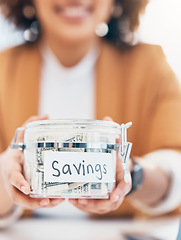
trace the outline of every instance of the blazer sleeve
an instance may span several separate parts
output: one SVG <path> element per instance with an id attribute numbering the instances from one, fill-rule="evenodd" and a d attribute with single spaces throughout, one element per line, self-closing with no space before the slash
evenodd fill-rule
<path id="1" fill-rule="evenodd" d="M 155 67 L 154 78 L 152 78 L 152 84 L 154 84 L 154 89 L 155 89 L 152 103 L 148 108 L 146 114 L 148 115 L 147 122 L 144 126 L 147 127 L 140 130 L 145 133 L 146 137 L 146 142 L 140 140 L 142 147 L 146 143 L 147 147 L 146 152 L 148 154 L 143 156 L 143 160 L 151 163 L 155 163 L 164 171 L 171 177 L 172 181 L 168 195 L 163 201 L 156 206 L 152 207 L 147 206 L 143 206 L 143 204 L 137 201 L 133 202 L 134 206 L 150 215 L 158 215 L 170 212 L 180 212 L 180 196 L 175 193 L 180 187 L 181 178 L 180 176 L 179 169 L 181 165 L 181 87 L 179 82 L 176 76 L 166 60 L 166 57 L 160 47 L 156 62 L 155 63 Z M 177 152 L 169 151 L 170 150 L 177 150 Z"/>
<path id="2" fill-rule="evenodd" d="M 160 56 L 159 60 L 160 62 L 160 66 L 158 72 L 154 74 L 157 75 L 157 82 L 153 82 L 157 87 L 157 93 L 154 99 L 153 107 L 153 111 L 151 111 L 150 116 L 149 132 L 148 141 L 148 152 L 150 152 L 159 149 L 176 149 L 181 150 L 181 87 L 173 71 L 167 62 L 164 53 L 160 48 Z"/>

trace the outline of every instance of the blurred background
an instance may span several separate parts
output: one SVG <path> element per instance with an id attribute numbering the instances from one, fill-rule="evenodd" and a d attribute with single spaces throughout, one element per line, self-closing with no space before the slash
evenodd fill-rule
<path id="1" fill-rule="evenodd" d="M 181 0 L 151 0 L 146 9 L 145 15 L 140 18 L 141 23 L 138 31 L 141 41 L 152 44 L 156 44 L 161 45 L 164 51 L 168 61 L 171 66 L 175 72 L 180 82 L 181 82 L 181 21 Z M 23 33 L 20 31 L 16 31 L 13 25 L 9 24 L 3 18 L 0 13 L 0 50 L 5 49 L 5 48 L 19 44 L 23 42 Z"/>

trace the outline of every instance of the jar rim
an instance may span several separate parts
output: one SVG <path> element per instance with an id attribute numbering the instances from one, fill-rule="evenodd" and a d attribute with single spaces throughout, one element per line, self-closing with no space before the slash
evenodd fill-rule
<path id="1" fill-rule="evenodd" d="M 26 125 L 26 129 L 43 126 L 52 126 L 50 125 L 56 126 L 54 125 L 60 126 L 64 125 L 69 126 L 69 125 L 82 126 L 80 125 L 86 126 L 90 126 L 106 127 L 120 130 L 121 127 L 122 126 L 117 123 L 112 121 L 99 120 L 85 119 L 50 119 L 46 120 L 40 120 L 31 122 Z"/>

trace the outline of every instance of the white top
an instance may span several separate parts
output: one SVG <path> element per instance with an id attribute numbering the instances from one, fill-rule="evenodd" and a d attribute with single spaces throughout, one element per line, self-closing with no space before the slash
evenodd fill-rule
<path id="1" fill-rule="evenodd" d="M 69 118 L 73 119 L 77 118 L 81 119 L 95 119 L 95 114 L 94 100 L 95 98 L 95 83 L 94 68 L 98 55 L 96 50 L 92 49 L 76 66 L 69 68 L 63 67 L 49 49 L 43 49 L 42 54 L 43 58 L 43 62 L 41 78 L 39 109 L 39 115 L 48 114 L 52 118 Z M 169 193 L 165 199 L 156 206 L 153 207 L 147 206 L 137 201 L 132 202 L 134 205 L 149 214 L 156 215 L 167 212 L 176 208 L 181 202 L 181 195 L 180 191 L 181 181 L 181 176 L 180 172 L 181 166 L 181 154 L 172 150 L 161 150 L 150 153 L 144 156 L 144 162 L 148 160 L 151 164 L 155 163 L 171 177 L 172 181 Z M 7 226 L 20 216 L 18 208 L 15 208 L 15 211 L 12 215 L 5 219 L 0 219 L 0 227 L 4 227 Z M 56 208 L 50 209 L 40 209 L 39 211 L 57 212 Z"/>
<path id="2" fill-rule="evenodd" d="M 42 53 L 43 57 L 43 63 L 40 90 L 39 115 L 49 114 L 50 118 L 58 119 L 56 118 L 73 119 L 94 119 L 94 102 L 95 96 L 94 69 L 98 54 L 96 49 L 91 49 L 87 55 L 75 66 L 70 68 L 66 68 L 59 63 L 59 62 L 49 49 L 43 49 Z"/>

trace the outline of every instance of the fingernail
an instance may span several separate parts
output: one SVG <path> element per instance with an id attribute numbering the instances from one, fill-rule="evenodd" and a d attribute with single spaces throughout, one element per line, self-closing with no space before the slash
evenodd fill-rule
<path id="1" fill-rule="evenodd" d="M 115 195 L 113 199 L 113 202 L 117 202 L 119 199 L 119 195 Z"/>
<path id="2" fill-rule="evenodd" d="M 84 199 L 80 199 L 79 202 L 79 203 L 84 205 L 88 204 L 88 200 Z"/>
<path id="3" fill-rule="evenodd" d="M 49 203 L 49 199 L 44 199 L 40 201 L 40 205 L 43 206 L 47 206 Z"/>
<path id="4" fill-rule="evenodd" d="M 54 205 L 58 205 L 61 201 L 62 200 L 54 199 L 56 200 L 51 200 L 51 203 Z"/>
<path id="5" fill-rule="evenodd" d="M 20 188 L 23 193 L 27 195 L 28 193 L 29 195 L 29 192 L 25 186 L 21 186 L 21 188 Z"/>

